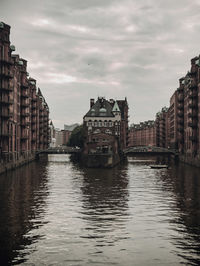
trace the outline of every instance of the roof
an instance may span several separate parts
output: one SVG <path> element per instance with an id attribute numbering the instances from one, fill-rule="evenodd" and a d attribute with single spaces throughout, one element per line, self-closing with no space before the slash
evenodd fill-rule
<path id="1" fill-rule="evenodd" d="M 94 104 L 86 114 L 85 117 L 114 117 L 114 115 L 112 111 L 113 108 L 111 104 L 105 98 L 101 97 L 99 97 L 95 104 Z"/>
<path id="2" fill-rule="evenodd" d="M 120 112 L 119 105 L 118 107 L 117 100 L 114 104 L 112 111 L 115 112 Z"/>

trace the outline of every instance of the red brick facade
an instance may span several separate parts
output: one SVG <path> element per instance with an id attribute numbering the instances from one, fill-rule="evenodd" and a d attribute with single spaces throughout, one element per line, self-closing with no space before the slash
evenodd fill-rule
<path id="1" fill-rule="evenodd" d="M 122 150 L 128 146 L 128 107 L 127 100 L 114 101 L 114 100 L 107 101 L 104 97 L 99 97 L 95 103 L 94 99 L 90 99 L 90 109 L 84 117 L 84 125 L 86 141 L 85 140 L 84 152 L 85 154 L 98 153 L 109 153 L 118 154 L 120 150 Z"/>
<path id="2" fill-rule="evenodd" d="M 191 68 L 184 78 L 179 79 L 179 86 L 170 99 L 170 104 L 169 108 L 164 108 L 156 114 L 155 124 L 156 136 L 156 146 L 161 147 L 176 149 L 186 158 L 185 161 L 190 162 L 194 159 L 196 165 L 200 165 L 200 56 L 191 59 Z M 135 125 L 130 129 L 129 138 L 130 142 L 129 146 L 152 145 L 150 138 L 144 136 L 148 135 L 145 123 L 140 123 L 140 125 Z"/>
<path id="3" fill-rule="evenodd" d="M 155 122 L 153 121 L 144 121 L 146 122 L 142 122 L 139 124 L 132 125 L 130 128 L 129 135 L 129 146 L 156 146 L 156 131 Z"/>
<path id="4" fill-rule="evenodd" d="M 27 61 L 19 57 L 19 55 L 11 55 L 14 50 L 14 46 L 10 45 L 10 26 L 7 25 L 1 22 L 0 25 L 0 151 L 1 157 L 12 157 L 13 155 L 16 157 L 20 154 L 48 148 L 49 136 L 49 108 L 40 90 L 37 93 L 36 80 L 28 77 L 27 68 Z"/>

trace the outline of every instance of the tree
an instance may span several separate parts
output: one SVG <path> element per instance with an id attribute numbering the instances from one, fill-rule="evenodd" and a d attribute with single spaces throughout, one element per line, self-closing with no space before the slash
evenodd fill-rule
<path id="1" fill-rule="evenodd" d="M 83 125 L 79 125 L 81 126 L 77 126 L 72 132 L 68 142 L 68 146 L 73 146 L 71 147 L 77 146 L 81 148 L 83 147 L 84 143 L 84 132 Z"/>

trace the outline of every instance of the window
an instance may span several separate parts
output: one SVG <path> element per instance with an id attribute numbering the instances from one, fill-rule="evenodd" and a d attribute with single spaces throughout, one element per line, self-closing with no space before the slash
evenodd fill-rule
<path id="1" fill-rule="evenodd" d="M 97 129 L 92 133 L 97 134 L 101 132 L 100 129 Z"/>
<path id="2" fill-rule="evenodd" d="M 111 130 L 107 129 L 105 131 L 106 134 L 112 134 Z"/>

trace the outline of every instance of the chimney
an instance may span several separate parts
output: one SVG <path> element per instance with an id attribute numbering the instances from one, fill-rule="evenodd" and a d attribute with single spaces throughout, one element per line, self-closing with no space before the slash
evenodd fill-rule
<path id="1" fill-rule="evenodd" d="M 94 99 L 90 99 L 90 107 L 91 109 L 94 104 Z"/>
<path id="2" fill-rule="evenodd" d="M 114 99 L 110 99 L 110 103 L 113 104 L 114 103 Z"/>

